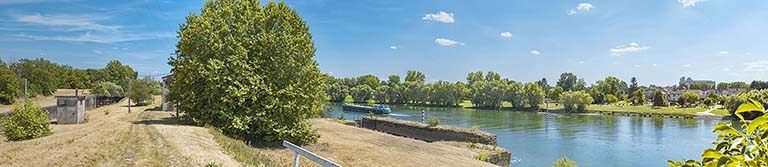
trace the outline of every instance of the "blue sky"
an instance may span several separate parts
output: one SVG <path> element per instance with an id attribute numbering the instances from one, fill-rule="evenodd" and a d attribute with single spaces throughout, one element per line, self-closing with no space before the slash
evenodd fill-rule
<path id="1" fill-rule="evenodd" d="M 641 84 L 672 85 L 682 76 L 720 81 L 735 81 L 768 80 L 768 0 L 605 0 L 583 1 L 562 0 L 432 1 L 367 1 L 298 0 L 286 2 L 298 11 L 310 27 L 317 50 L 316 57 L 322 71 L 338 77 L 346 77 L 372 74 L 383 78 L 391 74 L 404 75 L 407 70 L 420 70 L 427 74 L 428 81 L 444 80 L 464 81 L 467 73 L 478 70 L 499 72 L 504 77 L 526 82 L 546 77 L 553 85 L 561 72 L 572 72 L 591 83 L 610 75 L 627 81 L 635 75 Z M 176 44 L 175 32 L 190 12 L 198 13 L 204 1 L 135 1 L 88 1 L 66 0 L 2 0 L 0 4 L 0 56 L 3 60 L 40 57 L 81 68 L 100 68 L 113 58 L 132 66 L 143 75 L 158 75 L 168 73 L 170 68 L 166 63 Z"/>

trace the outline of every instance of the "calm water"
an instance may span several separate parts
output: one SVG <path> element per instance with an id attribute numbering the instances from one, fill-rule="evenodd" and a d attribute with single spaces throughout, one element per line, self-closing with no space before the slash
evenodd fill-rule
<path id="1" fill-rule="evenodd" d="M 666 159 L 681 160 L 682 158 L 699 159 L 701 152 L 710 146 L 717 135 L 710 130 L 721 120 L 705 119 L 679 119 L 592 115 L 563 115 L 539 113 L 483 110 L 461 109 L 427 108 L 427 118 L 434 116 L 439 117 L 443 125 L 449 125 L 468 128 L 476 127 L 480 129 L 497 135 L 498 145 L 505 148 L 511 152 L 513 159 L 512 166 L 519 167 L 537 167 L 550 166 L 555 161 L 564 155 L 575 161 L 581 166 L 599 167 L 630 166 L 646 167 L 655 166 L 667 166 Z M 421 108 L 413 108 L 402 106 L 391 106 L 393 112 L 387 116 L 397 119 L 416 121 L 421 121 Z M 352 112 L 344 112 L 345 119 L 360 119 L 367 114 Z M 333 117 L 339 117 L 342 113 L 340 104 L 336 104 L 334 108 Z"/>

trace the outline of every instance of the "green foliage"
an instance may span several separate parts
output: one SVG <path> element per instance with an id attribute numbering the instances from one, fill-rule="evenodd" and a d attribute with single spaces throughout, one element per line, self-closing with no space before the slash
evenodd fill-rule
<path id="1" fill-rule="evenodd" d="M 553 163 L 553 167 L 578 167 L 577 163 L 567 158 L 567 156 L 563 156 L 562 158 Z"/>
<path id="2" fill-rule="evenodd" d="M 605 102 L 609 103 L 610 104 L 615 103 L 619 101 L 619 98 L 618 98 L 612 94 L 607 94 L 605 97 Z"/>
<path id="3" fill-rule="evenodd" d="M 430 117 L 428 120 L 428 126 L 431 126 L 432 127 L 440 125 L 441 123 L 440 119 L 437 117 Z"/>
<path id="4" fill-rule="evenodd" d="M 268 2 L 264 7 L 255 0 L 221 0 L 206 2 L 200 14 L 190 14 L 178 32 L 180 39 L 177 45 L 177 55 L 169 60 L 174 76 L 170 89 L 169 100 L 181 104 L 176 107 L 195 121 L 221 128 L 224 133 L 241 139 L 264 142 L 274 144 L 282 140 L 287 140 L 297 144 L 315 143 L 320 134 L 311 127 L 307 119 L 318 115 L 326 97 L 323 84 L 324 80 L 316 62 L 312 59 L 315 55 L 315 49 L 309 28 L 296 11 L 283 2 Z"/>
<path id="5" fill-rule="evenodd" d="M 518 82 L 510 81 L 512 82 L 508 82 L 505 94 L 504 95 L 504 99 L 505 101 L 509 101 L 512 105 L 513 108 L 525 108 L 524 91 L 523 84 Z"/>
<path id="6" fill-rule="evenodd" d="M 768 141 L 768 115 L 764 115 L 750 122 L 745 121 L 743 117 L 739 116 L 742 125 L 740 129 L 734 128 L 731 123 L 718 123 L 712 132 L 719 133 L 714 144 L 715 148 L 708 148 L 701 154 L 702 161 L 691 160 L 675 161 L 667 160 L 671 167 L 680 166 L 688 167 L 705 166 L 763 166 L 768 163 L 768 145 L 764 144 Z M 751 98 L 744 97 L 748 102 L 741 104 L 735 112 L 738 116 L 740 113 L 755 112 L 766 113 L 763 105 Z"/>
<path id="7" fill-rule="evenodd" d="M 531 109 L 539 109 L 539 104 L 542 104 L 544 99 L 545 93 L 543 89 L 538 84 L 534 83 L 527 83 L 525 84 L 525 88 L 524 95 L 527 103 Z"/>
<path id="8" fill-rule="evenodd" d="M 156 89 L 157 86 L 158 88 L 159 83 L 155 81 L 151 78 L 149 77 L 145 77 L 145 78 L 138 80 L 134 81 L 131 85 L 130 96 L 129 96 L 132 100 L 132 101 L 138 105 L 146 105 L 152 103 L 153 101 L 152 99 L 154 94 L 158 94 L 160 92 L 156 92 L 160 90 Z"/>
<path id="9" fill-rule="evenodd" d="M 329 97 L 331 102 L 343 102 L 345 98 L 349 95 L 349 90 L 350 89 L 345 86 L 337 82 L 336 83 L 330 84 L 326 84 L 326 93 Z"/>
<path id="10" fill-rule="evenodd" d="M 560 76 L 559 80 L 557 82 L 557 86 L 562 87 L 564 91 L 570 91 L 575 89 L 577 82 L 578 78 L 572 73 L 562 73 Z"/>
<path id="11" fill-rule="evenodd" d="M 488 160 L 488 159 L 490 155 L 491 154 L 484 152 L 486 151 L 481 151 L 477 154 L 479 155 L 475 158 L 480 161 L 484 161 Z"/>
<path id="12" fill-rule="evenodd" d="M 44 59 L 39 58 L 34 60 L 26 59 L 22 59 L 17 63 L 12 65 L 12 68 L 20 78 L 24 78 L 28 79 L 28 92 L 29 96 L 35 96 L 39 94 L 46 96 L 52 95 L 63 80 L 62 80 L 61 76 L 65 75 L 64 69 L 58 65 L 54 63 Z"/>
<path id="13" fill-rule="evenodd" d="M 476 81 L 472 84 L 470 89 L 471 95 L 470 95 L 472 103 L 476 107 L 497 109 L 502 107 L 501 106 L 507 91 L 506 89 L 507 83 L 503 81 L 499 80 L 492 81 L 480 80 L 481 81 Z"/>
<path id="14" fill-rule="evenodd" d="M 627 88 L 627 84 L 623 81 L 617 78 L 612 76 L 608 76 L 603 80 L 598 81 L 597 80 L 596 85 L 594 85 L 592 89 L 596 89 L 594 91 L 598 92 L 603 95 L 606 98 L 597 102 L 606 102 L 611 103 L 616 102 L 621 100 L 625 100 L 625 96 L 622 92 L 622 90 L 626 90 Z M 611 95 L 616 98 L 615 99 L 611 97 Z"/>
<path id="15" fill-rule="evenodd" d="M 96 94 L 103 95 L 111 97 L 122 97 L 124 96 L 124 92 L 123 88 L 118 85 L 111 82 L 101 82 L 97 84 L 96 83 L 95 87 L 91 88 L 91 94 Z"/>
<path id="16" fill-rule="evenodd" d="M 50 135 L 51 133 L 49 126 L 48 112 L 41 109 L 41 107 L 28 101 L 27 103 L 14 105 L 12 109 L 13 114 L 0 120 L 0 125 L 2 126 L 5 136 L 12 141 L 18 141 L 38 138 Z"/>
<path id="17" fill-rule="evenodd" d="M 593 102 L 593 100 L 591 96 L 587 93 L 583 91 L 567 91 L 569 92 L 565 92 L 560 96 L 562 97 L 563 105 L 565 110 L 571 112 L 584 112 L 586 111 L 586 107 Z"/>
<path id="18" fill-rule="evenodd" d="M 127 65 L 123 65 L 117 60 L 112 60 L 107 64 L 103 70 L 105 75 L 104 81 L 112 82 L 120 86 L 127 91 L 129 84 L 133 81 L 137 79 L 137 74 L 131 67 Z M 124 92 L 120 94 L 125 94 Z"/>
<path id="19" fill-rule="evenodd" d="M 637 88 L 632 94 L 628 100 L 634 105 L 642 105 L 647 103 L 647 99 L 645 95 L 645 90 L 642 88 Z"/>
<path id="20" fill-rule="evenodd" d="M 558 87 L 555 87 L 550 91 L 548 97 L 551 99 L 549 100 L 558 101 L 562 98 L 560 96 L 564 91 L 564 89 L 562 87 L 556 86 Z"/>
<path id="21" fill-rule="evenodd" d="M 70 66 L 66 66 L 62 66 L 63 70 L 64 73 L 60 76 L 58 77 L 63 77 L 62 81 L 58 87 L 58 88 L 75 89 L 84 89 L 93 87 L 90 76 L 86 70 L 76 69 Z"/>
<path id="22" fill-rule="evenodd" d="M 15 103 L 15 97 L 18 97 L 20 94 L 20 86 L 23 84 L 20 78 L 16 76 L 16 74 L 8 68 L 6 64 L 0 60 L 0 104 L 4 104 L 7 105 Z"/>
<path id="23" fill-rule="evenodd" d="M 375 90 L 370 87 L 371 86 L 365 85 L 359 85 L 354 87 L 350 90 L 350 94 L 356 103 L 365 103 L 369 100 L 373 98 L 374 92 Z"/>
<path id="24" fill-rule="evenodd" d="M 422 73 L 422 72 L 414 70 L 409 70 L 407 73 L 406 78 L 405 76 L 405 81 L 418 82 L 425 82 L 426 78 L 425 74 Z"/>
<path id="25" fill-rule="evenodd" d="M 699 95 L 697 93 L 693 92 L 686 92 L 682 94 L 683 102 L 681 105 L 688 107 L 693 107 L 697 103 L 699 99 Z"/>
<path id="26" fill-rule="evenodd" d="M 483 73 L 482 71 L 478 71 L 476 72 L 471 72 L 467 75 L 466 80 L 467 78 L 467 83 L 468 85 L 472 85 L 476 82 L 479 81 L 484 80 Z"/>
<path id="27" fill-rule="evenodd" d="M 387 98 L 388 98 L 387 94 L 387 90 L 391 89 L 388 87 L 390 86 L 384 85 L 377 87 L 375 91 L 374 92 L 374 96 L 373 94 L 374 100 L 378 103 L 387 103 Z"/>

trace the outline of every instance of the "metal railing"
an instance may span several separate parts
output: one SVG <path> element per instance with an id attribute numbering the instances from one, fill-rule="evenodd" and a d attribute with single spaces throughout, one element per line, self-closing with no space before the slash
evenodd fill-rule
<path id="1" fill-rule="evenodd" d="M 325 167 L 341 167 L 341 166 L 324 158 L 317 155 L 311 152 L 292 143 L 284 140 L 282 145 L 295 152 L 294 161 L 294 167 L 299 167 L 299 162 L 300 156 L 303 156 Z"/>

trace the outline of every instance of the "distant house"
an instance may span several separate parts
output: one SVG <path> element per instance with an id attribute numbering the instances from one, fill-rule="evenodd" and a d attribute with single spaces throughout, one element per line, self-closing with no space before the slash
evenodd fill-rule
<path id="1" fill-rule="evenodd" d="M 718 91 L 718 95 L 720 96 L 724 96 L 737 95 L 741 93 L 746 93 L 750 90 L 749 89 L 743 88 L 729 88 L 731 89 L 722 90 Z"/>
<path id="2" fill-rule="evenodd" d="M 165 111 L 171 111 L 175 110 L 175 109 L 174 105 L 168 100 L 169 88 L 169 86 L 172 80 L 173 80 L 174 74 L 170 74 L 162 77 L 163 82 L 162 93 L 162 110 Z"/>

